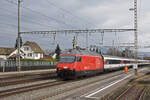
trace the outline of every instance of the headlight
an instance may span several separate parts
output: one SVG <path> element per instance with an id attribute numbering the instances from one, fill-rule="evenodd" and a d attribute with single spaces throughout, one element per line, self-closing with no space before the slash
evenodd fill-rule
<path id="1" fill-rule="evenodd" d="M 64 65 L 64 69 L 67 69 L 69 67 L 65 66 Z"/>

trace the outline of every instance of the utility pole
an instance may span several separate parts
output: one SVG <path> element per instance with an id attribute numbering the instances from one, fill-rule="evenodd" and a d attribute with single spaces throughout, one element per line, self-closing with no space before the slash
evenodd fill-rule
<path id="1" fill-rule="evenodd" d="M 75 35 L 72 40 L 72 45 L 74 50 L 75 48 L 75 43 L 76 39 L 75 41 Z"/>
<path id="2" fill-rule="evenodd" d="M 101 32 L 102 42 L 102 46 L 103 44 L 103 40 L 104 36 L 104 32 L 105 31 Z"/>
<path id="3" fill-rule="evenodd" d="M 75 49 L 78 45 L 78 34 L 80 33 L 76 32 L 75 35 Z"/>
<path id="4" fill-rule="evenodd" d="M 17 45 L 18 52 L 17 56 L 18 54 L 17 58 L 18 62 L 18 66 L 17 69 L 19 73 L 21 70 L 20 56 L 20 6 L 21 0 L 18 0 L 18 44 L 17 42 L 18 46 Z"/>
<path id="5" fill-rule="evenodd" d="M 137 72 L 138 67 L 137 62 L 138 64 L 138 34 L 137 36 L 138 32 L 137 17 L 137 0 L 134 0 L 134 8 L 129 9 L 132 11 L 134 11 L 134 30 L 135 28 L 134 33 L 134 39 L 135 37 L 134 41 L 135 53 L 134 52 L 135 65 L 133 66 L 135 75 L 136 77 L 138 74 L 138 70 Z"/>
<path id="6" fill-rule="evenodd" d="M 134 26 L 135 32 L 134 30 L 135 41 L 134 39 L 135 45 L 135 58 L 136 62 L 135 69 L 135 75 L 138 75 L 137 66 L 138 68 L 137 62 L 138 64 L 138 38 L 137 34 L 138 32 L 137 27 L 138 29 L 137 22 L 137 0 L 134 0 Z"/>
<path id="7" fill-rule="evenodd" d="M 86 35 L 86 48 L 88 51 L 88 32 Z"/>
<path id="8" fill-rule="evenodd" d="M 112 51 L 113 49 L 112 55 L 115 56 L 115 51 L 114 40 L 112 42 L 112 48 L 113 46 Z"/>
<path id="9" fill-rule="evenodd" d="M 104 31 L 101 32 L 101 38 L 102 36 L 101 41 L 102 41 L 101 44 L 101 49 L 100 47 L 101 51 L 101 54 L 103 54 L 102 50 L 104 42 Z"/>

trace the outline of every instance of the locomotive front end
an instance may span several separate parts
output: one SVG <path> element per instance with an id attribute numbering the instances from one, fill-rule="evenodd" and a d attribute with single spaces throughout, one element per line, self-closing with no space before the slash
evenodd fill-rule
<path id="1" fill-rule="evenodd" d="M 57 73 L 58 77 L 63 78 L 72 78 L 76 76 L 76 56 L 74 55 L 61 55 L 59 61 L 57 65 Z"/>

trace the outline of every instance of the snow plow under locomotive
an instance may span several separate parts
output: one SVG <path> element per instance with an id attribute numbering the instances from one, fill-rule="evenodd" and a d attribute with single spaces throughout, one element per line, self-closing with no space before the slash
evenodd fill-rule
<path id="1" fill-rule="evenodd" d="M 93 52 L 82 50 L 71 50 L 70 52 L 66 52 L 66 53 L 60 55 L 60 57 L 59 61 L 57 65 L 57 73 L 58 77 L 63 78 L 74 78 L 82 76 L 86 76 L 93 75 L 106 71 L 121 69 L 122 69 L 126 66 L 128 67 L 132 67 L 135 63 L 135 59 L 129 59 L 120 57 L 116 57 L 104 55 L 98 54 L 100 53 Z M 142 65 L 150 63 L 146 60 L 138 60 L 138 65 Z"/>

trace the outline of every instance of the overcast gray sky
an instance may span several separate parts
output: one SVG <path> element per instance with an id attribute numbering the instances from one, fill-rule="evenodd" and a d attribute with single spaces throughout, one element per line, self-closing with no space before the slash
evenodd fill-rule
<path id="1" fill-rule="evenodd" d="M 51 30 L 70 29 L 79 29 L 110 28 L 133 28 L 133 11 L 129 11 L 130 8 L 133 8 L 133 0 L 24 0 L 21 4 L 21 31 L 47 31 Z M 13 47 L 15 43 L 17 36 L 17 0 L 0 0 L 0 38 L 1 42 L 0 43 L 0 47 Z M 150 31 L 149 25 L 150 23 L 150 7 L 149 5 L 150 1 L 146 0 L 138 0 L 138 29 L 139 29 L 138 33 L 139 45 L 150 45 L 149 39 L 150 37 L 149 31 Z M 37 42 L 44 49 L 49 49 L 53 48 L 54 49 L 57 43 L 60 44 L 61 48 L 72 48 L 72 39 L 74 35 L 57 34 L 55 41 L 53 35 L 22 35 L 23 40 L 24 42 L 28 40 Z M 114 40 L 116 44 L 120 42 L 121 43 L 125 42 L 128 43 L 133 43 L 134 36 L 133 32 L 126 32 L 122 33 L 104 33 L 104 45 L 111 45 L 113 40 Z M 97 33 L 98 34 L 91 34 L 89 38 L 89 44 L 98 45 L 101 41 L 101 35 Z M 78 38 L 80 47 L 86 47 L 85 34 L 81 34 Z M 149 51 L 150 49 L 139 49 L 142 51 Z"/>

